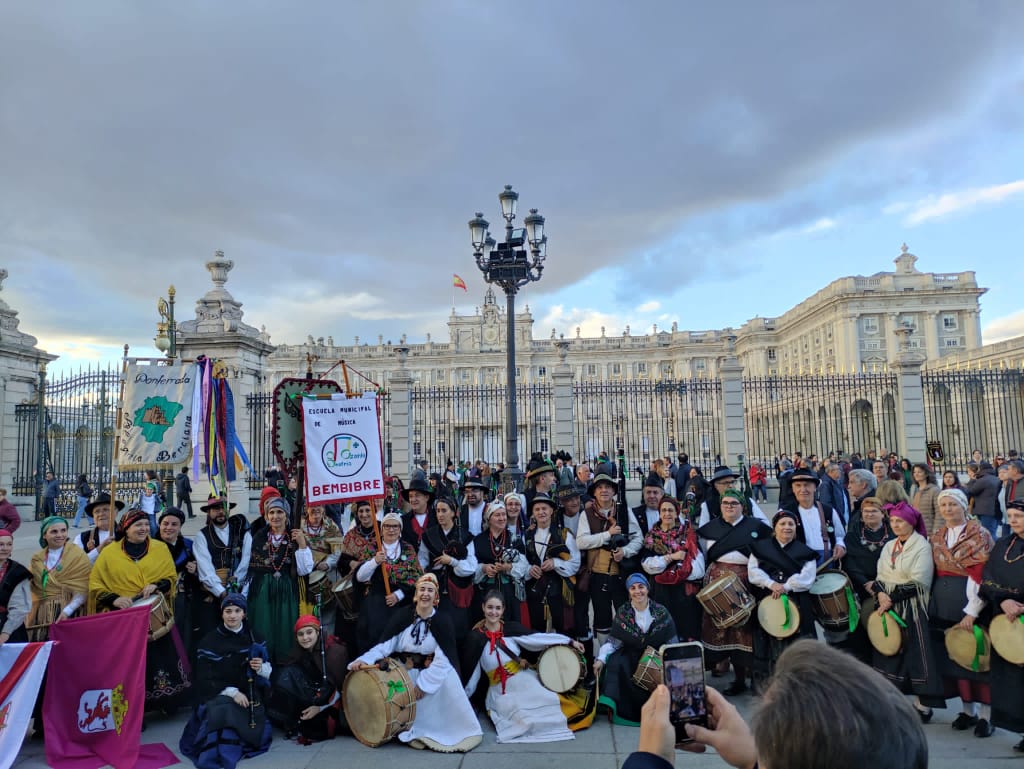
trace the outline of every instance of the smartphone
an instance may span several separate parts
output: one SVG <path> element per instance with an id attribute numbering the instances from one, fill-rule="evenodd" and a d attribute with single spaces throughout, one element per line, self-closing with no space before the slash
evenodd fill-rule
<path id="1" fill-rule="evenodd" d="M 708 722 L 706 696 L 705 673 L 702 643 L 696 642 L 662 645 L 661 652 L 663 663 L 663 678 L 670 694 L 670 720 L 675 729 L 677 743 L 693 741 L 687 735 L 684 728 L 687 723 L 706 727 Z"/>

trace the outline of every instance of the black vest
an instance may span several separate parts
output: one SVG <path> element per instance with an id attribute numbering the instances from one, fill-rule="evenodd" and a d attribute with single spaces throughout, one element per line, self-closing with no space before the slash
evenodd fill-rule
<path id="1" fill-rule="evenodd" d="M 456 525 L 448 535 L 444 534 L 439 525 L 433 525 L 424 530 L 422 544 L 426 549 L 430 559 L 425 572 L 435 574 L 438 578 L 441 594 L 447 594 L 449 582 L 455 586 L 464 588 L 470 586 L 473 578 L 469 576 L 464 577 L 456 575 L 450 567 L 433 568 L 433 561 L 444 553 L 458 560 L 464 560 L 473 544 L 473 536 Z"/>
<path id="2" fill-rule="evenodd" d="M 4 578 L 0 585 L 0 626 L 6 619 L 9 601 L 14 590 L 22 581 L 31 577 L 29 570 L 15 561 L 8 559 L 8 567 Z"/>
<path id="3" fill-rule="evenodd" d="M 233 574 L 240 562 L 244 537 L 248 523 L 243 516 L 233 515 L 228 518 L 227 525 L 229 536 L 227 546 L 213 533 L 213 525 L 209 524 L 201 529 L 200 534 L 205 538 L 212 563 L 214 569 L 229 569 L 229 576 Z"/>

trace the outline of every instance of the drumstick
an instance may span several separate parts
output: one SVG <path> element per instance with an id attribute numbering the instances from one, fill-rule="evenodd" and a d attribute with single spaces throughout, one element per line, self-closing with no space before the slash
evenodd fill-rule
<path id="1" fill-rule="evenodd" d="M 824 562 L 821 566 L 816 569 L 816 574 L 820 574 L 830 564 L 835 560 L 836 560 L 834 555 Z"/>

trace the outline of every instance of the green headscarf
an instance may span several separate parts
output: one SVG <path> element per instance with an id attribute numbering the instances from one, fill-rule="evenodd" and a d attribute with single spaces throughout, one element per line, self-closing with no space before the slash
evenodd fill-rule
<path id="1" fill-rule="evenodd" d="M 39 543 L 41 547 L 47 547 L 47 544 L 45 540 L 45 533 L 50 527 L 58 523 L 67 523 L 66 519 L 61 516 L 49 516 L 42 521 L 40 529 Z"/>
<path id="2" fill-rule="evenodd" d="M 742 504 L 745 504 L 745 499 L 742 493 L 735 489 L 729 489 L 720 495 L 723 500 L 727 497 L 733 498 L 737 500 Z"/>

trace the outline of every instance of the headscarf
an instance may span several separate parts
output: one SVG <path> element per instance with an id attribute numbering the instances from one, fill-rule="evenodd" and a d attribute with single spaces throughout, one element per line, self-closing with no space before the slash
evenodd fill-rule
<path id="1" fill-rule="evenodd" d="M 432 583 L 435 589 L 439 590 L 439 582 L 435 574 L 431 573 L 425 573 L 417 579 L 414 586 L 418 589 L 420 583 L 425 581 Z"/>
<path id="2" fill-rule="evenodd" d="M 403 524 L 402 517 L 399 513 L 394 512 L 390 512 L 383 516 L 381 521 L 381 525 L 388 523 L 392 523 L 396 524 L 401 528 Z"/>
<path id="3" fill-rule="evenodd" d="M 953 488 L 941 490 L 937 496 L 937 502 L 941 501 L 944 497 L 953 498 L 961 507 L 966 512 L 968 509 L 969 505 L 967 497 L 965 493 L 959 489 Z"/>
<path id="4" fill-rule="evenodd" d="M 45 540 L 45 533 L 49 528 L 58 523 L 66 523 L 66 519 L 61 516 L 49 516 L 42 521 L 40 528 L 39 543 L 41 547 L 47 547 L 47 544 Z"/>
<path id="5" fill-rule="evenodd" d="M 508 500 L 512 498 L 516 498 L 520 503 L 521 509 L 524 510 L 526 509 L 526 502 L 524 496 L 516 492 L 510 492 L 501 497 L 501 502 L 503 506 L 507 505 Z"/>
<path id="6" fill-rule="evenodd" d="M 0 538 L 5 537 L 11 537 L 13 541 L 13 533 L 6 529 L 0 529 Z"/>
<path id="7" fill-rule="evenodd" d="M 721 495 L 721 499 L 723 500 L 728 497 L 738 500 L 742 505 L 745 501 L 743 494 L 739 491 L 735 489 L 728 489 L 723 493 Z"/>
<path id="8" fill-rule="evenodd" d="M 505 509 L 504 502 L 496 500 L 486 506 L 482 514 L 482 522 L 484 526 L 488 526 L 491 515 L 498 509 Z"/>
<path id="9" fill-rule="evenodd" d="M 260 516 L 264 517 L 264 509 L 267 502 L 273 498 L 280 498 L 281 495 L 278 489 L 272 486 L 267 486 L 262 489 L 260 496 L 259 509 Z"/>
<path id="10" fill-rule="evenodd" d="M 911 525 L 921 536 L 927 538 L 927 531 L 922 517 L 919 511 L 906 502 L 901 501 L 895 504 L 886 504 L 883 509 L 889 514 L 890 518 L 897 517 Z"/>
<path id="11" fill-rule="evenodd" d="M 240 608 L 244 611 L 247 611 L 247 600 L 243 594 L 239 593 L 232 593 L 230 592 L 225 594 L 221 602 L 221 610 L 229 606 Z"/>
<path id="12" fill-rule="evenodd" d="M 283 511 L 286 515 L 286 516 L 291 514 L 291 509 L 290 505 L 286 500 L 279 496 L 275 497 L 271 497 L 264 507 L 263 514 L 264 518 L 270 510 L 279 509 Z"/>
<path id="13" fill-rule="evenodd" d="M 175 507 L 167 507 L 158 519 L 158 523 L 163 521 L 167 516 L 176 517 L 183 525 L 185 521 L 185 515 L 181 510 Z"/>
<path id="14" fill-rule="evenodd" d="M 774 529 L 779 520 L 787 517 L 794 521 L 795 524 L 800 525 L 800 523 L 794 513 L 785 509 L 779 509 L 772 519 L 772 528 Z"/>
<path id="15" fill-rule="evenodd" d="M 632 585 L 639 584 L 643 584 L 649 591 L 650 586 L 648 581 L 644 575 L 638 572 L 635 572 L 626 579 L 626 587 L 627 591 Z"/>
<path id="16" fill-rule="evenodd" d="M 148 516 L 146 512 L 139 508 L 131 508 L 123 515 L 119 525 L 122 532 L 126 532 L 132 525 L 141 520 L 145 520 L 148 521 Z"/>
<path id="17" fill-rule="evenodd" d="M 319 631 L 321 628 L 321 623 L 314 615 L 306 614 L 299 617 L 294 626 L 294 632 L 296 633 L 303 628 L 308 627 L 314 627 Z"/>

